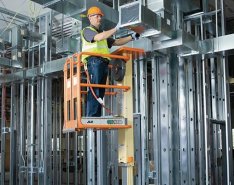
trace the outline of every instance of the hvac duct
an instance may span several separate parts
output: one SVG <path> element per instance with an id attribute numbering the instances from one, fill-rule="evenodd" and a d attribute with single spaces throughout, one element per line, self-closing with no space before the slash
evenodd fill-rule
<path id="1" fill-rule="evenodd" d="M 82 21 L 86 22 L 85 19 L 86 12 L 89 7 L 93 6 L 97 6 L 102 9 L 103 13 L 104 13 L 103 22 L 103 28 L 106 29 L 113 28 L 118 22 L 118 12 L 112 8 L 102 3 L 95 0 L 83 0 L 85 1 L 69 0 L 64 1 L 62 0 L 31 0 L 33 1 L 44 6 L 61 13 L 69 16 L 78 20 L 82 20 Z"/>
<path id="2" fill-rule="evenodd" d="M 142 37 L 148 37 L 150 36 L 154 38 L 154 40 L 160 39 L 161 40 L 166 40 L 171 38 L 172 34 L 171 30 L 170 21 L 167 22 L 167 21 L 152 11 L 141 4 L 141 3 L 137 1 L 132 3 L 131 3 L 120 6 L 119 11 L 120 11 L 120 15 L 121 27 L 123 28 L 127 28 L 131 30 L 142 34 Z"/>

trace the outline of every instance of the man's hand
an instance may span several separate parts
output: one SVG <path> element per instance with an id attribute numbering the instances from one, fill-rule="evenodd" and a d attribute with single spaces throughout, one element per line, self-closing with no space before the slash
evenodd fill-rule
<path id="1" fill-rule="evenodd" d="M 131 35 L 133 41 L 134 40 L 138 40 L 140 36 L 140 34 L 138 33 L 134 33 Z"/>

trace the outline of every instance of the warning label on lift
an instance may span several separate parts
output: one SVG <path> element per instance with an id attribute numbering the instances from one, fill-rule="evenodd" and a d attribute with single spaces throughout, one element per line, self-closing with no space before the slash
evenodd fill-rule
<path id="1" fill-rule="evenodd" d="M 109 124 L 114 125 L 126 125 L 127 123 L 127 119 L 123 117 L 111 117 L 107 116 L 109 117 L 83 117 L 81 120 L 82 124 L 104 124 L 104 125 L 106 124 L 111 125 Z"/>

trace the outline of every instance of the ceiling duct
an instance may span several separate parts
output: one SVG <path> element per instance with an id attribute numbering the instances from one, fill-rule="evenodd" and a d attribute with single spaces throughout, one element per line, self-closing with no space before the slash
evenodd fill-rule
<path id="1" fill-rule="evenodd" d="M 154 12 L 160 12 L 166 10 L 168 12 L 172 12 L 172 0 L 147 0 L 147 7 L 153 11 Z"/>
<path id="2" fill-rule="evenodd" d="M 104 14 L 103 20 L 104 29 L 113 28 L 118 22 L 118 11 L 114 10 L 113 8 L 95 0 L 86 0 L 82 1 L 78 0 L 65 0 L 67 1 L 61 0 L 31 0 L 43 6 L 51 9 L 71 17 L 80 20 L 85 17 L 88 9 L 93 6 L 98 6 L 102 10 Z M 86 22 L 88 21 L 83 21 Z"/>
<path id="3" fill-rule="evenodd" d="M 121 26 L 122 28 L 126 28 L 131 30 L 142 34 L 142 37 L 150 37 L 154 39 L 155 40 L 164 40 L 171 39 L 172 35 L 171 27 L 170 25 L 170 21 L 168 21 L 164 19 L 155 13 L 151 10 L 142 5 L 139 1 L 135 1 L 135 2 L 123 5 L 119 7 Z"/>
<path id="4" fill-rule="evenodd" d="M 64 38 L 62 40 L 62 38 L 57 41 L 56 44 L 56 53 L 59 54 L 72 54 L 77 52 L 80 51 L 80 39 L 78 39 L 70 37 L 66 37 Z"/>
<path id="5" fill-rule="evenodd" d="M 170 0 L 147 0 L 147 7 L 153 11 L 156 12 L 160 12 L 165 10 L 167 12 L 172 12 L 172 4 L 175 3 L 180 7 L 180 10 L 186 13 L 193 12 L 200 10 L 201 10 L 201 1 L 195 0 L 174 0 L 176 1 Z"/>

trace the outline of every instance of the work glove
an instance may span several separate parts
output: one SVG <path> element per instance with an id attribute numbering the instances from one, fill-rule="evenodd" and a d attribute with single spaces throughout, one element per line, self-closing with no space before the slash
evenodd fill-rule
<path id="1" fill-rule="evenodd" d="M 134 40 L 138 40 L 140 36 L 140 34 L 138 33 L 134 33 L 131 35 L 133 41 Z"/>

